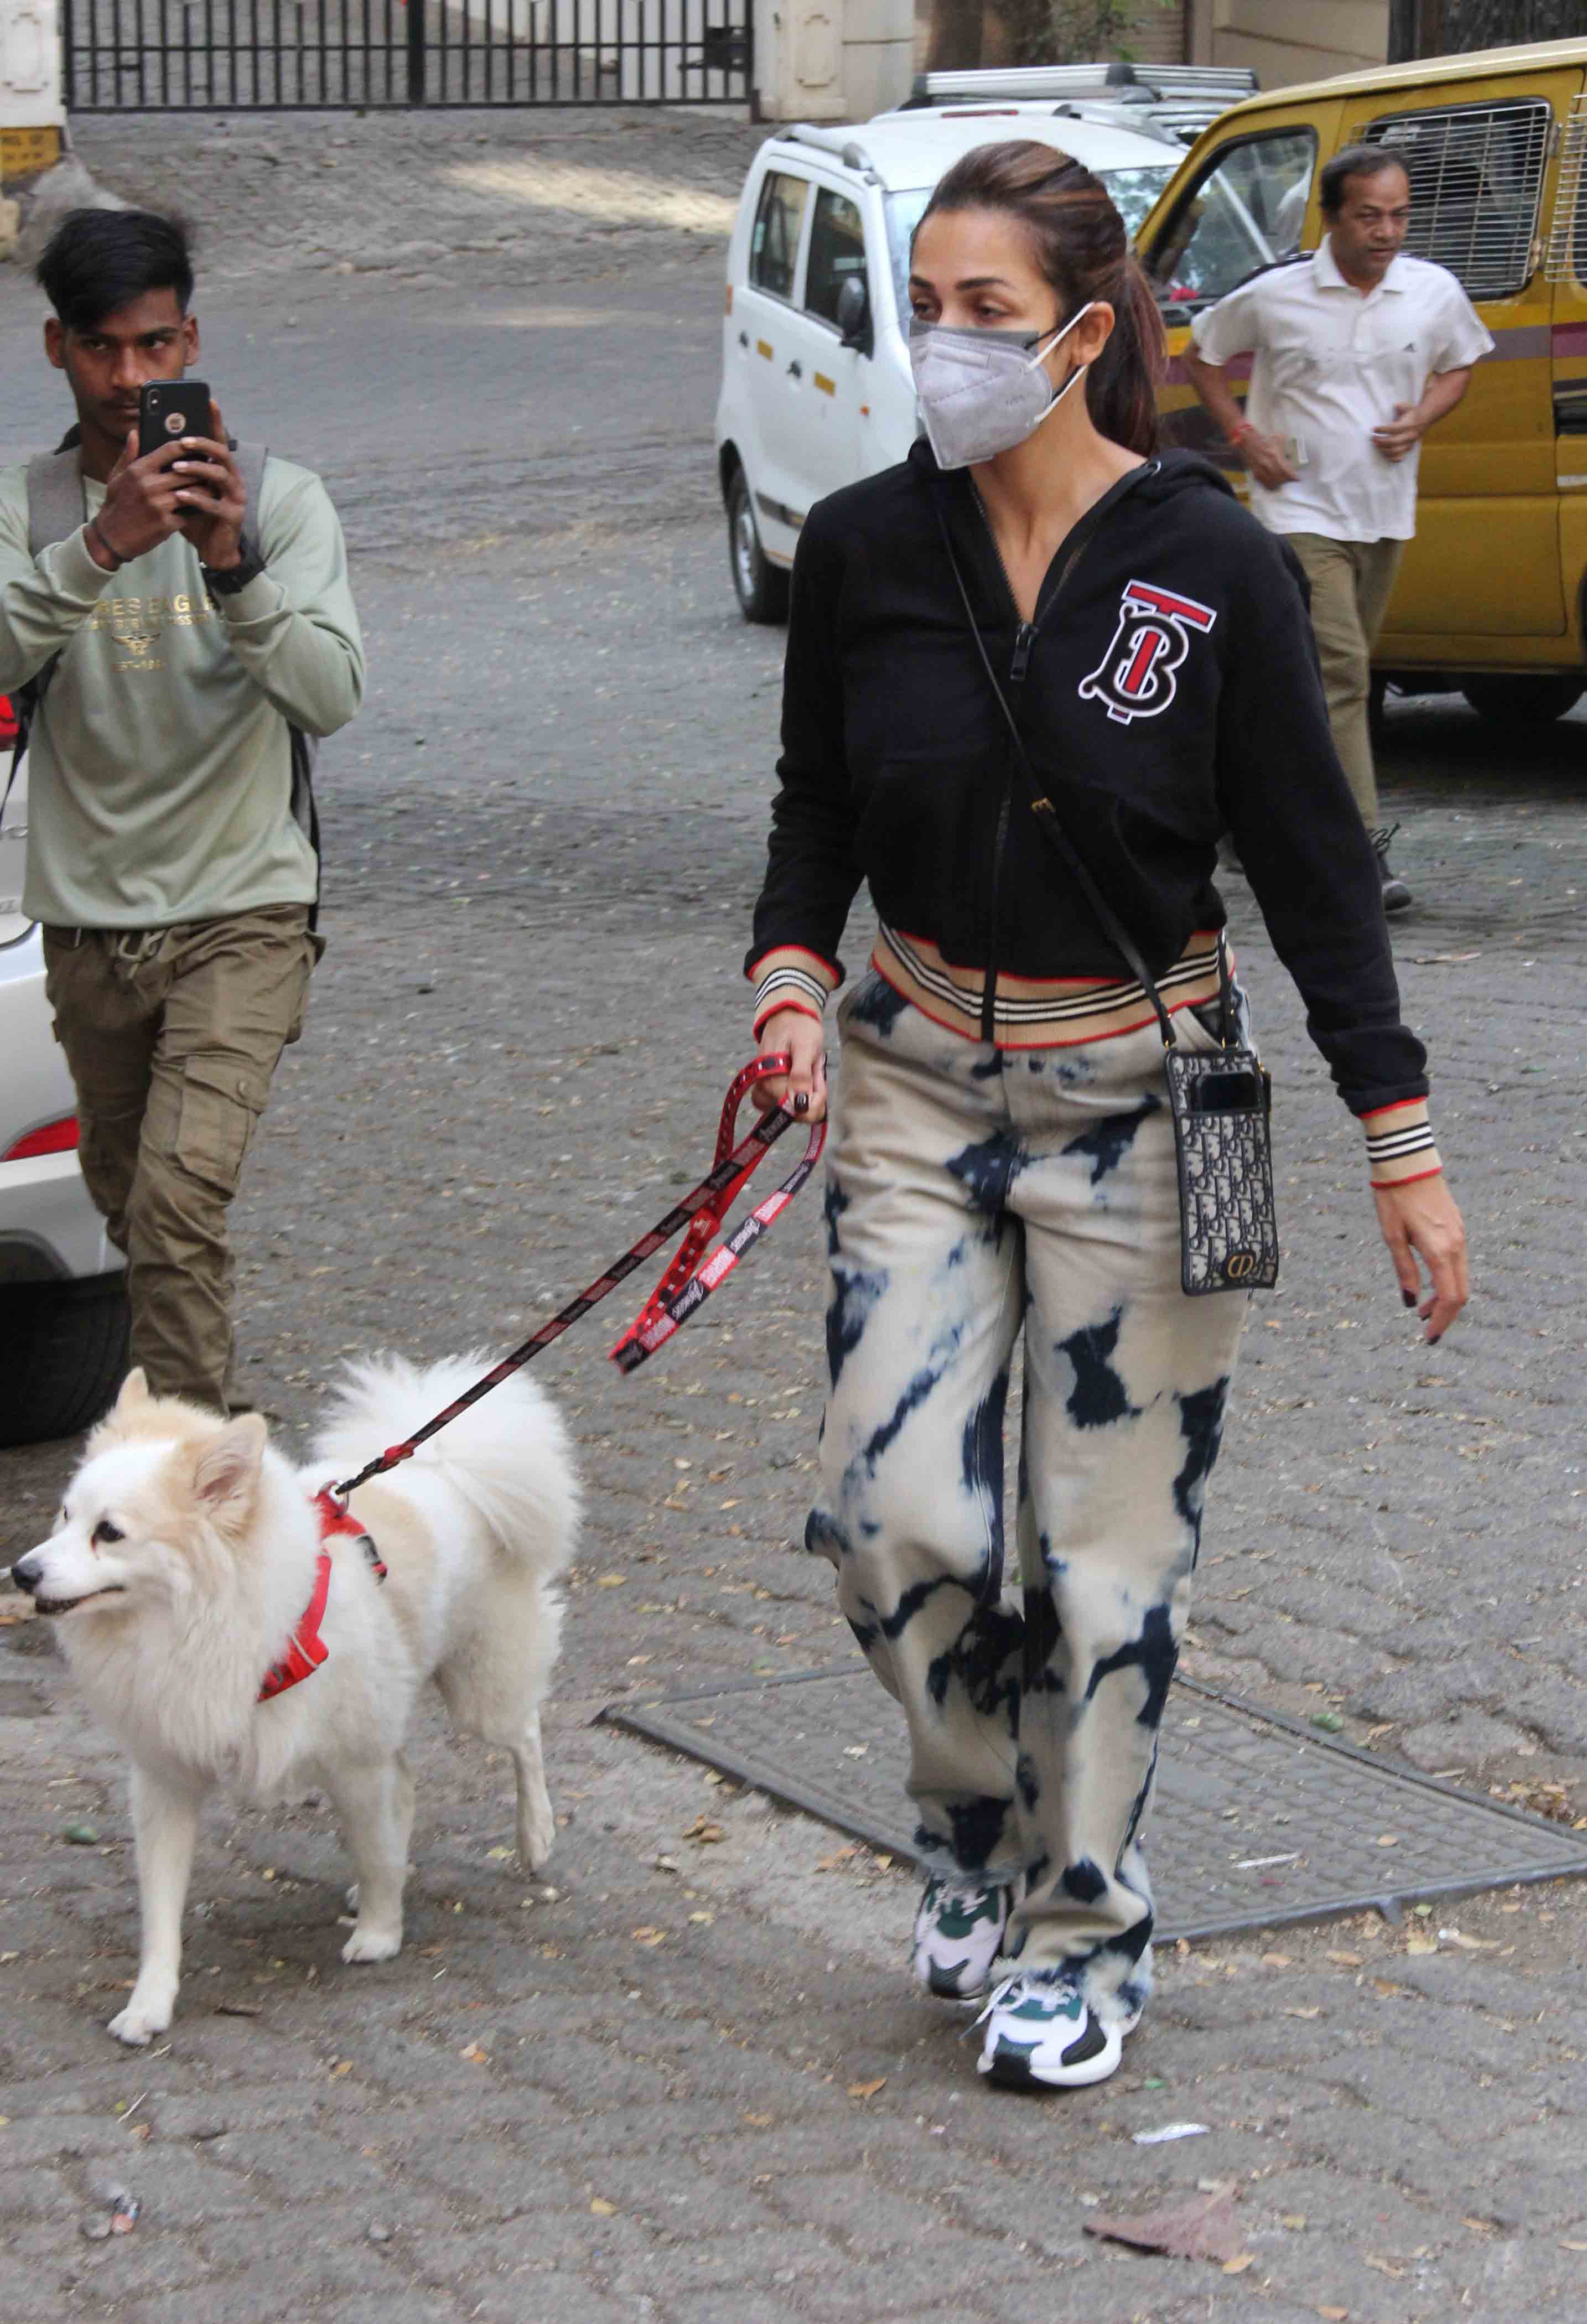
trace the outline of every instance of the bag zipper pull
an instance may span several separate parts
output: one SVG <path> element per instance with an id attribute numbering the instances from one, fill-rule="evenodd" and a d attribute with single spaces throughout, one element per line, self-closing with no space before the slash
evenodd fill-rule
<path id="1" fill-rule="evenodd" d="M 1010 675 L 1011 683 L 1021 683 L 1026 678 L 1030 653 L 1038 634 L 1034 624 L 1021 621 L 1017 631 Z"/>

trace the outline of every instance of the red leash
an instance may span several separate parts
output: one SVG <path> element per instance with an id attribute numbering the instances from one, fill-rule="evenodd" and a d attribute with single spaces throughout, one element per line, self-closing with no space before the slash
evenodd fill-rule
<path id="1" fill-rule="evenodd" d="M 610 1352 L 623 1372 L 632 1371 L 666 1342 L 736 1265 L 744 1251 L 761 1236 L 813 1172 L 826 1144 L 826 1122 L 812 1125 L 807 1148 L 798 1165 L 702 1266 L 706 1248 L 747 1180 L 795 1118 L 780 1107 L 759 1119 L 745 1139 L 734 1145 L 735 1126 L 743 1098 L 755 1083 L 789 1073 L 792 1059 L 785 1053 L 755 1058 L 733 1078 L 724 1102 L 713 1168 L 703 1180 L 606 1270 L 484 1377 L 407 1439 L 372 1459 L 356 1475 L 331 1489 L 344 1502 L 352 1490 L 411 1458 L 418 1447 L 558 1339 L 682 1230 L 685 1240 L 632 1328 Z"/>

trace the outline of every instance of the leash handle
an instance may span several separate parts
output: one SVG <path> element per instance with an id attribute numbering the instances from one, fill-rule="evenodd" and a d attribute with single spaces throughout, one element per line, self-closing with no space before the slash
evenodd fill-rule
<path id="1" fill-rule="evenodd" d="M 749 1154 L 743 1167 L 696 1212 L 677 1253 L 632 1327 L 610 1351 L 611 1360 L 627 1375 L 666 1343 L 731 1272 L 747 1250 L 766 1231 L 813 1171 L 823 1152 L 827 1130 L 824 1121 L 814 1124 L 805 1155 L 787 1178 L 749 1214 L 733 1236 L 706 1259 L 704 1255 L 735 1200 L 777 1138 L 792 1126 L 793 1118 L 781 1105 L 765 1117 L 759 1129 L 757 1150 L 750 1152 L 755 1135 L 738 1152 Z M 744 1094 L 759 1081 L 785 1074 L 792 1065 L 789 1053 L 777 1053 L 754 1060 L 736 1076 L 726 1095 L 718 1141 L 719 1162 L 730 1152 L 737 1113 Z"/>
<path id="2" fill-rule="evenodd" d="M 792 1061 L 787 1053 L 778 1053 L 754 1059 L 735 1075 L 725 1096 L 712 1170 L 604 1272 L 465 1392 L 409 1437 L 371 1458 L 356 1474 L 328 1489 L 344 1505 L 353 1490 L 411 1458 L 420 1445 L 545 1350 L 680 1231 L 692 1231 L 709 1213 L 712 1221 L 693 1255 L 697 1260 L 722 1216 L 772 1143 L 791 1125 L 792 1117 L 780 1108 L 761 1119 L 735 1148 L 731 1141 L 743 1095 L 759 1081 L 789 1073 Z M 819 1124 L 803 1164 L 761 1209 L 774 1216 L 808 1175 L 825 1143 L 825 1124 Z M 686 1279 L 673 1300 L 687 1314 L 706 1294 L 693 1290 L 700 1277 Z M 746 1248 L 764 1229 L 751 1218 L 733 1240 Z M 649 1346 L 629 1360 L 618 1359 L 626 1371 L 652 1351 Z M 661 1333 L 658 1345 L 678 1327 L 674 1321 Z M 723 1273 L 736 1262 L 737 1250 Z"/>

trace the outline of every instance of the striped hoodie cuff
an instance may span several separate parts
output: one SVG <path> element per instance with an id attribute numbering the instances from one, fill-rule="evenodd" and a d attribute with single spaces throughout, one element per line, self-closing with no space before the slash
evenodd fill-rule
<path id="1" fill-rule="evenodd" d="M 760 958 L 750 972 L 755 986 L 753 1032 L 758 1040 L 765 1020 L 778 1010 L 792 1009 L 821 1020 L 828 994 L 836 990 L 842 977 L 838 966 L 798 946 L 778 946 Z"/>
<path id="2" fill-rule="evenodd" d="M 1376 1109 L 1360 1117 L 1366 1139 L 1371 1185 L 1378 1190 L 1398 1186 L 1439 1174 L 1443 1167 L 1434 1139 L 1426 1100 L 1412 1100 Z"/>

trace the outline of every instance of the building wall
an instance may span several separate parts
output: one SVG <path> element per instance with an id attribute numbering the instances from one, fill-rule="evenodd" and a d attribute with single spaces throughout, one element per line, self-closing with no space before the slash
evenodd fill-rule
<path id="1" fill-rule="evenodd" d="M 1388 54 L 1389 0 L 1190 0 L 1189 60 L 1196 63 L 1253 67 L 1264 90 L 1383 63 Z"/>

